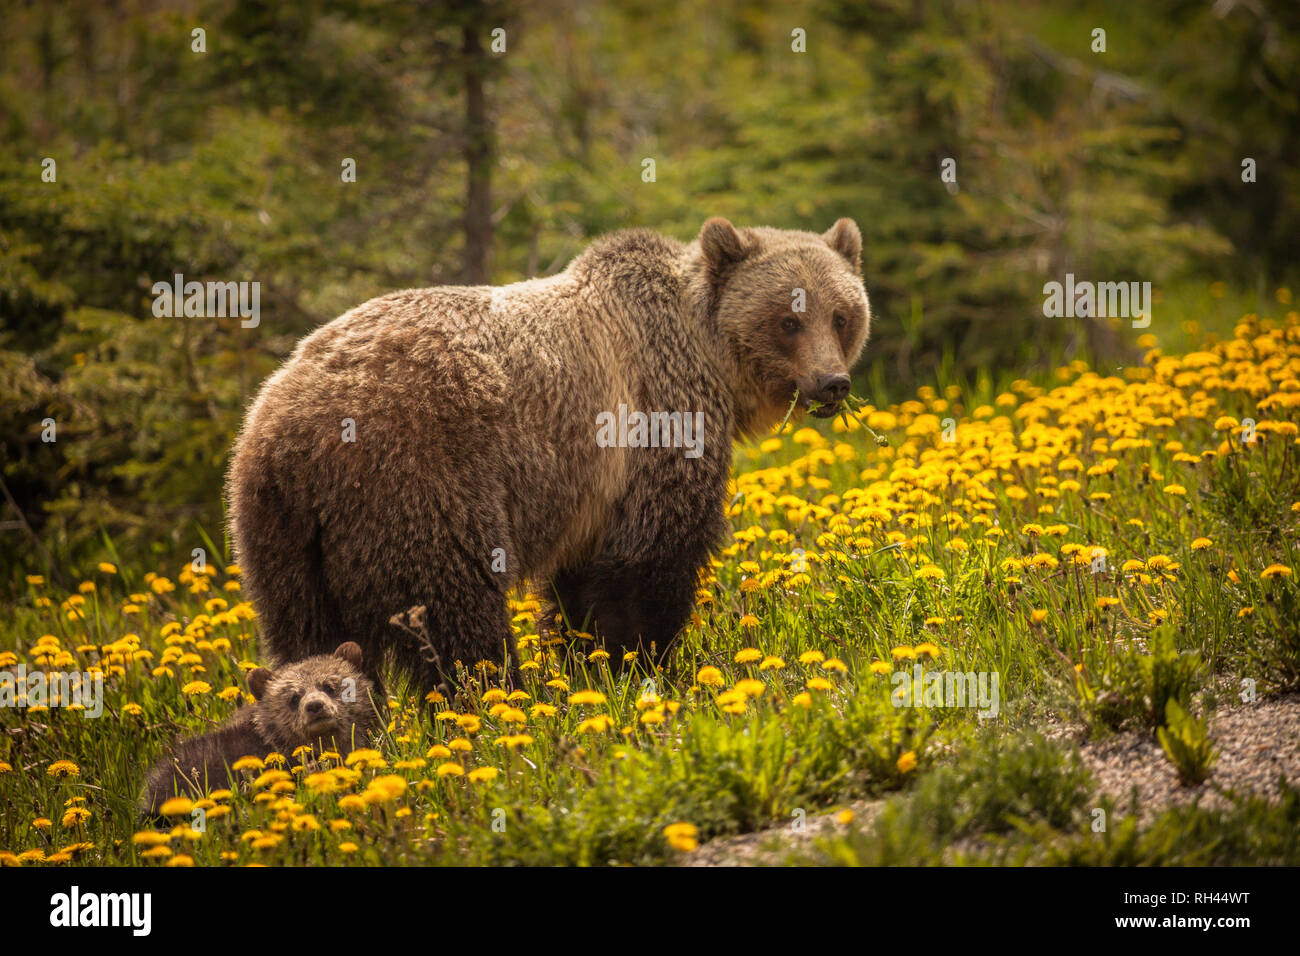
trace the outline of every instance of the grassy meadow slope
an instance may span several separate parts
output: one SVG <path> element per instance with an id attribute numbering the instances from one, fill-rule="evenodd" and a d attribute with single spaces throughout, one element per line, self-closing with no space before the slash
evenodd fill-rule
<path id="1" fill-rule="evenodd" d="M 783 826 L 870 799 L 874 822 L 842 812 L 807 861 L 920 863 L 962 859 L 1005 862 L 1300 862 L 1300 799 L 1283 783 L 1264 795 L 1221 795 L 1217 807 L 1172 807 L 1142 819 L 1110 803 L 1111 826 L 1097 832 L 1089 768 L 1076 757 L 1080 742 L 1133 733 L 1154 742 L 1186 785 L 1215 786 L 1216 712 L 1258 705 L 1300 686 L 1300 583 L 1295 576 L 1300 509 L 1300 318 L 1282 297 L 1276 316 L 1245 316 L 1226 337 L 1209 336 L 1177 355 L 1149 347 L 1142 365 L 1103 375 L 1078 362 L 1041 381 L 1013 381 L 1004 391 L 922 388 L 913 400 L 787 431 L 738 450 L 730 513 L 735 537 L 700 581 L 697 611 L 664 672 L 614 661 L 581 633 L 567 643 L 538 632 L 539 601 L 520 593 L 512 602 L 525 686 L 504 691 L 480 662 L 463 661 L 463 689 L 452 699 L 417 700 L 395 685 L 383 738 L 346 758 L 324 754 L 306 771 L 276 759 L 241 761 L 245 787 L 167 806 L 174 827 L 143 827 L 134 810 L 144 770 L 176 735 L 202 731 L 230 715 L 246 692 L 242 674 L 258 661 L 257 624 L 234 565 L 156 569 L 118 565 L 110 549 L 69 594 L 33 574 L 28 599 L 0 628 L 0 668 L 103 672 L 105 696 L 101 717 L 32 700 L 0 711 L 0 863 L 141 865 L 683 862 L 709 839 Z M 968 707 L 924 694 L 934 672 L 970 673 L 998 696 Z M 895 706 L 920 666 L 917 706 Z"/>

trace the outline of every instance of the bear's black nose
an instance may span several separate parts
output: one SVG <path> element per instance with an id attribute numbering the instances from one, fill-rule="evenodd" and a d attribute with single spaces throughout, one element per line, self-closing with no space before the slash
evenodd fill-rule
<path id="1" fill-rule="evenodd" d="M 813 397 L 817 401 L 827 403 L 839 402 L 848 396 L 851 385 L 851 378 L 846 374 L 836 374 L 824 378 L 818 383 L 817 392 Z"/>
<path id="2" fill-rule="evenodd" d="M 305 708 L 307 713 L 312 716 L 320 714 L 324 709 L 324 704 L 322 700 L 315 698 L 307 701 Z"/>

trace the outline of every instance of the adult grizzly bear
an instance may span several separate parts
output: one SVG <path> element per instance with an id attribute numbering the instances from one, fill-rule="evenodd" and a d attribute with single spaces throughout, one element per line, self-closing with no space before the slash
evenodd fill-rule
<path id="1" fill-rule="evenodd" d="M 426 606 L 428 630 L 444 665 L 497 660 L 513 650 L 504 595 L 521 579 L 545 586 L 571 623 L 597 632 L 612 652 L 639 646 L 665 651 L 692 611 L 698 571 L 727 532 L 724 503 L 734 437 L 759 435 L 783 418 L 797 389 L 803 407 L 829 418 L 850 389 L 849 371 L 869 335 L 870 307 L 859 272 L 862 237 L 854 221 L 843 218 L 824 234 L 761 228 L 741 229 L 714 217 L 689 245 L 642 229 L 616 233 L 595 242 L 559 275 L 497 287 L 441 287 L 397 292 L 367 302 L 308 335 L 259 392 L 236 444 L 227 484 L 235 550 L 271 656 L 289 662 L 357 640 L 372 663 L 386 651 L 427 690 L 446 677 L 388 622 L 413 604 Z M 650 441 L 639 413 L 659 415 Z"/>

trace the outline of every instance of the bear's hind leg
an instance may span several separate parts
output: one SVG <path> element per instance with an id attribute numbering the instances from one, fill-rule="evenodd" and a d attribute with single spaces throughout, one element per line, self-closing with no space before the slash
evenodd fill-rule
<path id="1" fill-rule="evenodd" d="M 292 505 L 267 484 L 245 497 L 234 529 L 242 581 L 258 615 L 261 651 L 277 663 L 286 663 L 314 655 L 332 653 L 338 645 L 352 638 L 346 635 L 337 605 L 324 575 L 320 525 L 314 515 Z M 377 659 L 380 648 L 366 648 L 368 660 Z"/>

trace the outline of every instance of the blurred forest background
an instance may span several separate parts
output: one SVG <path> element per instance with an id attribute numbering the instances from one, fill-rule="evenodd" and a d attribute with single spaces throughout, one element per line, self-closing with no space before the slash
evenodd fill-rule
<path id="1" fill-rule="evenodd" d="M 0 2 L 0 592 L 108 552 L 146 560 L 188 555 L 204 531 L 221 542 L 224 459 L 248 398 L 304 332 L 374 295 L 412 285 L 513 280 L 557 271 L 596 234 L 640 224 L 689 240 L 707 217 L 822 231 L 841 215 L 856 217 L 865 235 L 864 273 L 878 319 L 856 391 L 881 404 L 920 384 L 1009 380 L 1073 357 L 1129 361 L 1132 331 L 1105 323 L 1043 318 L 1043 282 L 1065 277 L 1154 282 L 1158 295 L 1151 330 L 1163 343 L 1189 320 L 1234 319 L 1292 276 L 1300 147 L 1300 5 L 1293 0 L 1152 0 L 1098 3 L 829 0 L 805 3 L 546 0 L 477 3 L 253 0 Z M 188 279 L 260 281 L 262 322 L 153 317 L 151 285 L 180 272 Z M 1257 182 L 1241 182 L 1244 157 L 1257 161 Z M 956 185 L 940 181 L 944 159 L 956 160 Z M 57 442 L 41 441 L 44 419 L 57 421 Z M 42 181 L 43 159 L 56 160 L 57 181 Z M 655 182 L 642 181 L 643 159 L 655 159 Z M 356 160 L 356 182 L 341 178 L 345 158 Z M 505 52 L 491 49 L 496 28 L 505 29 Z M 1105 29 L 1105 52 L 1094 52 L 1094 29 Z"/>

